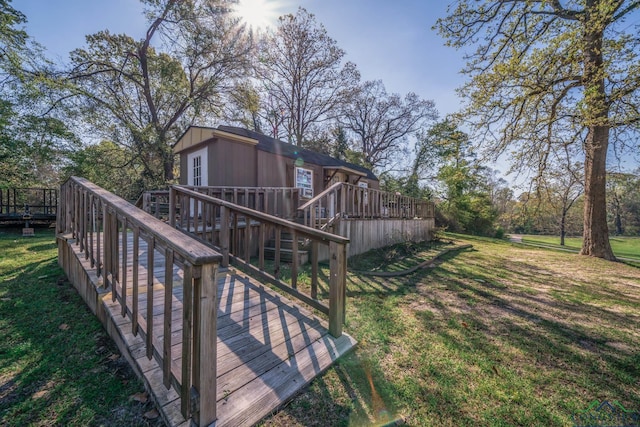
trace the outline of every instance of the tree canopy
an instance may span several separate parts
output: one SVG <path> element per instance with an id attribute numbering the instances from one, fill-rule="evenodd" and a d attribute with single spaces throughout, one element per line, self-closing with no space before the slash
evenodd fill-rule
<path id="1" fill-rule="evenodd" d="M 261 90 L 266 108 L 265 121 L 271 124 L 271 129 L 264 129 L 276 137 L 280 137 L 280 131 L 283 130 L 284 138 L 297 145 L 303 145 L 313 127 L 334 117 L 359 80 L 359 74 L 354 64 L 350 62 L 341 64 L 345 53 L 329 35 L 324 27 L 316 21 L 315 16 L 300 7 L 295 15 L 290 14 L 280 17 L 278 28 L 269 34 L 261 45 L 256 66 L 257 76 L 262 86 Z"/>
<path id="2" fill-rule="evenodd" d="M 460 92 L 468 102 L 463 115 L 473 118 L 474 130 L 490 153 L 496 156 L 509 151 L 516 167 L 526 166 L 544 170 L 550 157 L 567 145 L 580 146 L 584 152 L 584 230 L 582 254 L 614 259 L 608 240 L 606 205 L 606 168 L 610 139 L 610 130 L 639 125 L 640 119 L 640 38 L 637 26 L 627 19 L 640 5 L 639 0 L 574 0 L 565 2 L 544 0 L 477 1 L 459 0 L 450 8 L 448 16 L 438 21 L 437 27 L 450 46 L 461 47 L 469 43 L 478 46 L 467 58 L 468 62 L 464 71 L 472 77 Z"/>
<path id="3" fill-rule="evenodd" d="M 51 65 L 43 56 L 41 47 L 33 41 L 22 27 L 26 22 L 26 16 L 12 7 L 10 1 L 0 0 L 0 165 L 0 186 L 28 187 L 34 185 L 52 186 L 56 184 L 59 171 L 69 151 L 76 146 L 77 140 L 63 121 L 46 113 L 51 111 L 51 106 L 46 96 L 55 85 L 51 72 Z"/>
<path id="4" fill-rule="evenodd" d="M 251 43 L 243 27 L 229 13 L 230 0 L 205 1 L 145 0 L 149 25 L 144 38 L 139 41 L 125 34 L 118 35 L 103 31 L 87 36 L 87 49 L 78 49 L 71 53 L 72 69 L 69 76 L 81 101 L 78 105 L 84 112 L 84 118 L 101 137 L 128 148 L 144 168 L 143 172 L 151 186 L 160 186 L 173 179 L 173 154 L 169 145 L 196 119 L 203 121 L 221 110 L 223 96 L 233 90 L 236 81 L 244 75 Z"/>
<path id="5" fill-rule="evenodd" d="M 383 168 L 392 161 L 402 157 L 402 152 L 408 136 L 412 135 L 425 126 L 428 122 L 437 118 L 437 113 L 433 101 L 422 100 L 416 93 L 407 93 L 404 98 L 398 94 L 388 94 L 381 80 L 363 82 L 356 90 L 350 101 L 343 105 L 339 120 L 344 128 L 352 132 L 355 136 L 354 147 L 363 154 L 364 162 L 368 167 Z"/>

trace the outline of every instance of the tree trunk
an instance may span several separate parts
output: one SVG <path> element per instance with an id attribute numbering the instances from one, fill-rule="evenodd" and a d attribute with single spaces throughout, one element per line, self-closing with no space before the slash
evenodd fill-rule
<path id="1" fill-rule="evenodd" d="M 565 246 L 566 226 L 566 218 L 567 210 L 563 208 L 561 219 L 560 228 L 560 244 L 561 246 Z"/>
<path id="2" fill-rule="evenodd" d="M 613 202 L 614 217 L 615 231 L 616 235 L 622 235 L 623 233 L 622 223 L 621 216 L 621 207 L 620 200 L 617 193 L 614 191 L 612 196 Z"/>
<path id="3" fill-rule="evenodd" d="M 623 231 L 622 225 L 621 216 L 619 211 L 617 211 L 615 216 L 615 220 L 616 234 L 620 236 L 624 234 L 624 229 Z"/>
<path id="4" fill-rule="evenodd" d="M 585 187 L 583 243 L 580 254 L 603 258 L 609 260 L 615 260 L 609 241 L 607 220 L 606 193 L 606 160 L 609 141 L 609 116 L 610 108 L 607 97 L 605 82 L 605 67 L 602 54 L 605 24 L 606 20 L 599 14 L 600 10 L 596 1 L 590 0 L 586 2 L 588 11 L 584 24 L 583 53 L 584 57 L 583 72 L 585 126 L 587 130 L 587 135 L 584 143 L 585 159 Z"/>
<path id="5" fill-rule="evenodd" d="M 167 154 L 169 155 L 164 156 L 163 160 L 164 172 L 164 179 L 166 183 L 169 183 L 174 180 L 174 157 L 172 153 Z"/>
<path id="6" fill-rule="evenodd" d="M 175 156 L 173 150 L 171 146 L 167 140 L 167 136 L 165 131 L 161 129 L 157 130 L 159 146 L 160 153 L 162 157 L 163 175 L 164 183 L 169 185 L 174 178 L 174 160 Z"/>
<path id="7" fill-rule="evenodd" d="M 589 128 L 587 139 L 585 143 L 585 184 L 583 243 L 580 254 L 603 258 L 609 260 L 615 260 L 609 241 L 606 211 L 606 157 L 608 145 L 608 136 L 609 130 L 607 126 L 594 126 Z"/>

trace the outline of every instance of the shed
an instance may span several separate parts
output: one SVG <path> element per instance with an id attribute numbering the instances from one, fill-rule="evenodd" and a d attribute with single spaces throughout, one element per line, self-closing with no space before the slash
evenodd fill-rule
<path id="1" fill-rule="evenodd" d="M 173 147 L 175 153 L 180 155 L 180 185 L 243 187 L 295 187 L 301 189 L 300 193 L 302 200 L 307 200 L 322 192 L 327 187 L 337 182 L 345 182 L 368 188 L 379 189 L 379 181 L 371 170 L 330 156 L 293 145 L 254 131 L 232 126 L 220 126 L 216 128 L 192 126 L 186 130 Z"/>

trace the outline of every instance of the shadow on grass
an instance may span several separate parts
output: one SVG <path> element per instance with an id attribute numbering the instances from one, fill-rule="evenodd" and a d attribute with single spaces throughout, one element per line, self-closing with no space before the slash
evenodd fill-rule
<path id="1" fill-rule="evenodd" d="M 585 409 L 592 400 L 618 400 L 627 408 L 635 410 L 639 401 L 640 347 L 636 333 L 640 328 L 640 318 L 632 312 L 640 307 L 640 298 L 622 288 L 600 285 L 600 276 L 564 281 L 558 279 L 558 272 L 534 260 L 514 261 L 510 258 L 477 252 L 447 254 L 438 268 L 420 270 L 408 276 L 390 279 L 349 275 L 347 329 L 359 342 L 359 347 L 326 375 L 322 381 L 340 380 L 333 387 L 341 390 L 351 401 L 349 416 L 336 425 L 366 425 L 384 422 L 377 414 L 380 407 L 391 419 L 401 415 L 409 425 L 567 425 L 572 414 Z M 306 393 L 308 402 L 326 399 L 312 388 Z"/>
<path id="2" fill-rule="evenodd" d="M 29 425 L 162 425 L 161 420 L 147 420 L 142 415 L 152 407 L 129 400 L 130 396 L 144 390 L 126 361 L 117 350 L 98 321 L 88 309 L 57 264 L 55 245 L 52 234 L 35 239 L 9 242 L 5 235 L 0 240 L 4 250 L 11 246 L 13 268 L 20 270 L 19 274 L 10 276 L 0 273 L 0 381 L 0 425 Z M 24 245 L 22 251 L 15 245 Z"/>

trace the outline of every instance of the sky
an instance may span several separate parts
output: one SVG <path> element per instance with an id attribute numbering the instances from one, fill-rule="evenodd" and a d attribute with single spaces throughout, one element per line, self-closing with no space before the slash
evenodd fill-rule
<path id="1" fill-rule="evenodd" d="M 247 14 L 258 8 L 263 11 L 260 21 L 276 26 L 278 16 L 289 13 L 294 14 L 299 7 L 303 7 L 316 16 L 316 20 L 325 27 L 328 33 L 346 53 L 345 60 L 355 62 L 364 80 L 382 80 L 388 92 L 404 94 L 414 92 L 424 99 L 433 100 L 441 118 L 459 110 L 461 103 L 455 90 L 464 83 L 465 76 L 460 72 L 465 64 L 463 52 L 444 46 L 444 41 L 432 27 L 438 18 L 446 16 L 448 0 L 241 0 L 248 8 Z M 46 48 L 49 58 L 65 63 L 71 50 L 85 46 L 85 36 L 107 28 L 113 33 L 125 33 L 136 38 L 142 38 L 148 25 L 142 13 L 142 7 L 138 0 L 13 0 L 13 6 L 25 14 L 28 21 L 25 29 L 34 39 Z M 629 169 L 637 167 L 639 159 L 624 157 L 619 167 Z M 492 166 L 504 173 L 508 168 L 504 158 Z M 610 162 L 616 162 L 615 156 L 610 156 Z M 513 183 L 514 177 L 505 177 Z"/>
<path id="2" fill-rule="evenodd" d="M 444 46 L 443 40 L 432 28 L 437 18 L 445 15 L 447 0 L 252 0 L 259 3 L 269 12 L 266 19 L 275 24 L 279 15 L 290 13 L 294 14 L 298 7 L 303 7 L 315 15 L 318 22 L 325 26 L 328 33 L 346 53 L 345 59 L 356 64 L 364 80 L 382 80 L 388 92 L 404 94 L 414 92 L 423 98 L 434 101 L 441 117 L 458 110 L 459 103 L 454 90 L 464 82 L 460 70 L 464 64 L 462 53 Z M 138 0 L 13 0 L 13 6 L 25 14 L 28 20 L 26 30 L 38 42 L 46 48 L 49 56 L 60 61 L 66 61 L 69 51 L 84 46 L 84 36 L 107 28 L 114 33 L 126 33 L 137 38 L 142 37 L 147 27 Z"/>

